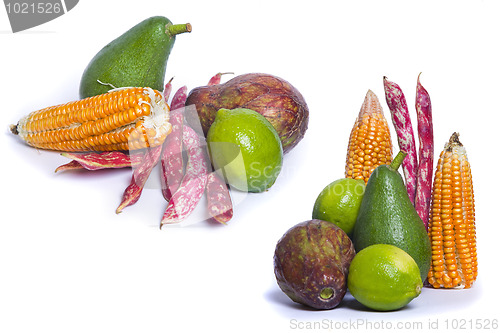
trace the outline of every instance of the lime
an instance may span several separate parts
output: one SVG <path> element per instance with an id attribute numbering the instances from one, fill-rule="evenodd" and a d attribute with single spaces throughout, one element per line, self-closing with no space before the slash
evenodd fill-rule
<path id="1" fill-rule="evenodd" d="M 353 230 L 365 190 L 365 182 L 360 179 L 343 178 L 335 181 L 326 186 L 319 194 L 315 202 L 312 215 L 312 219 L 318 219 L 334 223 L 350 236 Z"/>
<path id="2" fill-rule="evenodd" d="M 275 182 L 281 170 L 283 157 L 283 151 L 281 141 L 276 131 L 270 122 L 263 116 L 257 112 L 249 109 L 239 108 L 233 110 L 221 109 L 217 112 L 216 117 L 207 134 L 207 142 L 213 166 L 224 176 L 228 184 L 239 190 L 251 192 L 261 192 L 271 187 Z"/>
<path id="3" fill-rule="evenodd" d="M 393 245 L 385 244 L 375 244 L 365 248 L 356 254 L 349 267 L 348 284 L 348 288 L 352 296 L 358 301 L 364 305 L 374 310 L 385 311 L 400 309 L 406 305 L 413 299 L 420 295 L 423 285 L 418 266 L 412 257 L 401 249 Z"/>

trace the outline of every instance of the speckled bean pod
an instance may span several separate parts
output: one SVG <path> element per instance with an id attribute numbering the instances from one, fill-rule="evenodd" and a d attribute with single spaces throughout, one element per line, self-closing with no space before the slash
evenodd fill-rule
<path id="1" fill-rule="evenodd" d="M 184 114 L 184 106 L 187 94 L 187 87 L 183 85 L 174 95 L 171 103 L 170 122 L 172 126 L 172 131 L 167 137 L 163 145 L 164 149 L 161 158 L 161 182 L 162 194 L 168 202 L 177 189 L 184 175 L 184 165 L 182 151 L 183 124 Z"/>
<path id="2" fill-rule="evenodd" d="M 394 125 L 397 136 L 399 148 L 407 153 L 407 155 L 402 164 L 403 172 L 405 178 L 406 188 L 411 202 L 414 203 L 416 190 L 417 176 L 417 165 L 418 163 L 413 129 L 405 97 L 400 87 L 395 83 L 388 80 L 387 77 L 384 77 L 384 86 L 386 101 L 390 110 L 392 121 Z"/>
<path id="3" fill-rule="evenodd" d="M 225 224 L 231 219 L 233 215 L 233 211 L 232 202 L 228 187 L 224 180 L 215 171 L 208 173 L 207 180 L 206 190 L 207 198 L 207 203 L 209 215 L 216 221 L 220 223 Z"/>
<path id="4" fill-rule="evenodd" d="M 54 171 L 57 172 L 65 170 L 84 169 L 93 171 L 94 170 L 113 168 L 122 168 L 135 166 L 139 164 L 143 155 L 142 153 L 135 153 L 131 155 L 118 151 L 111 151 L 113 152 L 94 153 L 96 152 L 86 153 L 61 153 L 62 156 L 72 159 L 72 161 L 66 164 L 60 166 Z"/>
<path id="5" fill-rule="evenodd" d="M 188 154 L 188 158 L 186 166 L 186 172 L 178 189 L 172 196 L 166 209 L 160 225 L 160 229 L 163 225 L 179 223 L 192 213 L 200 200 L 205 190 L 207 179 L 207 172 L 208 164 L 205 149 L 201 145 L 200 139 L 194 130 L 185 125 L 183 131 L 183 142 Z"/>
<path id="6" fill-rule="evenodd" d="M 434 151 L 433 122 L 432 121 L 432 109 L 430 97 L 427 91 L 421 84 L 419 79 L 420 74 L 417 79 L 416 98 L 415 106 L 417 112 L 419 144 L 419 161 L 417 173 L 417 183 L 415 203 L 416 210 L 427 228 L 429 220 L 429 214 L 432 186 Z"/>
<path id="7" fill-rule="evenodd" d="M 220 176 L 214 171 L 208 173 L 206 189 L 207 201 L 207 206 L 209 214 L 214 220 L 220 223 L 225 224 L 233 217 L 233 211 L 232 202 L 228 186 Z M 218 73 L 209 80 L 208 85 L 215 85 L 220 84 L 222 75 L 227 74 L 233 74 L 231 73 Z"/>
<path id="8" fill-rule="evenodd" d="M 140 164 L 134 169 L 133 175 L 131 181 L 129 185 L 125 190 L 120 204 L 116 210 L 116 213 L 120 213 L 125 207 L 135 204 L 139 199 L 145 184 L 152 170 L 159 160 L 162 149 L 162 145 L 151 148 L 147 149 L 147 150 L 142 159 Z"/>

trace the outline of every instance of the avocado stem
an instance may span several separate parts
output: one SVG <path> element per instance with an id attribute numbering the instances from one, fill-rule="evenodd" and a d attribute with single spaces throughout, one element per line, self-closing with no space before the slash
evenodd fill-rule
<path id="1" fill-rule="evenodd" d="M 192 31 L 192 27 L 190 23 L 185 23 L 187 24 L 167 24 L 166 27 L 166 33 L 171 37 L 172 37 L 179 34 Z"/>
<path id="2" fill-rule="evenodd" d="M 407 154 L 405 151 L 402 150 L 398 152 L 398 153 L 393 160 L 389 167 L 393 169 L 393 170 L 397 170 L 402 163 Z"/>

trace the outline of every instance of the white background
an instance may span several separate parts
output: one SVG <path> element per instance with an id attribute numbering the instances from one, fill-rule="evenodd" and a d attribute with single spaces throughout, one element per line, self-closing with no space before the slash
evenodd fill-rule
<path id="1" fill-rule="evenodd" d="M 355 331 L 399 324 L 445 329 L 465 318 L 465 329 L 500 319 L 495 303 L 499 296 L 496 274 L 498 246 L 498 122 L 500 5 L 495 1 L 178 1 L 143 1 L 136 2 L 84 0 L 64 16 L 24 32 L 12 34 L 4 9 L 0 9 L 1 170 L 2 190 L 0 233 L 0 332 L 188 332 L 197 331 L 240 332 L 282 332 L 319 324 L 323 330 L 347 331 L 349 327 Z M 167 67 L 167 78 L 174 77 L 174 90 L 185 84 L 190 89 L 205 84 L 216 72 L 264 72 L 285 78 L 303 93 L 310 110 L 309 128 L 303 141 L 285 157 L 284 168 L 275 185 L 268 192 L 237 197 L 234 217 L 226 227 L 204 221 L 204 200 L 189 219 L 190 226 L 159 230 L 158 225 L 167 204 L 154 184 L 145 189 L 138 203 L 118 215 L 114 212 L 131 177 L 131 170 L 53 173 L 56 167 L 69 161 L 57 153 L 31 149 L 9 133 L 8 126 L 33 110 L 78 99 L 79 78 L 90 59 L 107 43 L 141 21 L 153 15 L 165 15 L 175 23 L 191 22 L 194 32 L 178 37 Z M 292 226 L 309 218 L 318 192 L 331 181 L 342 177 L 349 133 L 368 89 L 376 92 L 390 121 L 381 81 L 384 75 L 401 86 L 407 98 L 416 132 L 414 105 L 416 78 L 421 71 L 421 82 L 430 93 L 433 106 L 436 157 L 454 130 L 459 132 L 471 163 L 475 189 L 479 260 L 479 278 L 471 291 L 444 291 L 425 289 L 421 296 L 400 311 L 385 313 L 369 312 L 348 296 L 338 308 L 328 311 L 310 311 L 292 303 L 277 287 L 273 271 L 273 253 L 277 240 Z M 397 152 L 396 136 L 393 131 L 393 144 Z"/>

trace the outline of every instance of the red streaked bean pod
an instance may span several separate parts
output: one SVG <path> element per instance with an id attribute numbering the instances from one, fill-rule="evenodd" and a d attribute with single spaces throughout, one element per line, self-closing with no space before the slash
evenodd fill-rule
<path id="1" fill-rule="evenodd" d="M 164 99 L 168 106 L 168 101 L 172 90 L 172 86 L 173 76 L 166 84 L 164 88 L 163 95 Z"/>
<path id="2" fill-rule="evenodd" d="M 227 72 L 223 73 L 219 72 L 210 79 L 207 85 L 209 86 L 214 85 L 220 84 L 222 75 L 229 74 L 235 74 L 231 72 Z"/>
<path id="3" fill-rule="evenodd" d="M 61 165 L 55 169 L 55 172 L 74 170 L 82 170 L 86 169 L 77 161 L 73 160 L 68 163 Z"/>
<path id="4" fill-rule="evenodd" d="M 209 214 L 214 220 L 220 223 L 225 224 L 233 217 L 233 211 L 232 202 L 228 187 L 224 180 L 214 171 L 208 173 L 206 189 L 207 201 L 207 206 Z M 218 73 L 211 78 L 208 83 L 208 86 L 220 84 L 222 75 L 229 74 L 234 74 L 227 71 L 227 73 Z"/>
<path id="5" fill-rule="evenodd" d="M 148 148 L 142 159 L 140 164 L 133 170 L 133 175 L 131 181 L 129 185 L 125 190 L 120 204 L 116 210 L 116 213 L 120 213 L 125 207 L 135 204 L 139 199 L 145 184 L 151 172 L 154 167 L 158 162 L 161 154 L 162 149 L 162 145 L 151 148 Z"/>
<path id="6" fill-rule="evenodd" d="M 231 197 L 229 191 L 229 189 L 227 185 L 220 175 L 213 171 L 208 174 L 207 179 L 206 189 L 208 208 L 208 212 L 211 217 L 216 221 L 220 223 L 225 224 L 232 218 L 233 214 L 233 210 Z"/>
<path id="7" fill-rule="evenodd" d="M 171 104 L 171 110 L 181 109 L 184 108 L 187 97 L 187 86 L 183 86 L 177 90 L 172 99 Z"/>
<path id="8" fill-rule="evenodd" d="M 418 163 L 413 129 L 405 97 L 400 87 L 396 83 L 389 81 L 385 75 L 383 79 L 386 101 L 390 110 L 392 121 L 394 125 L 397 136 L 399 148 L 407 153 L 407 155 L 403 161 L 402 166 L 408 195 L 413 205 L 414 204 L 416 191 L 417 177 L 417 165 Z"/>
<path id="9" fill-rule="evenodd" d="M 187 96 L 187 87 L 183 85 L 174 95 L 171 103 L 170 122 L 172 126 L 172 131 L 165 140 L 164 144 L 164 149 L 161 158 L 161 182 L 162 194 L 168 202 L 179 186 L 184 175 L 184 166 L 182 150 L 183 124 L 184 112 L 184 106 Z"/>
<path id="10" fill-rule="evenodd" d="M 60 155 L 72 159 L 72 161 L 57 168 L 55 172 L 66 170 L 82 169 L 91 170 L 91 171 L 96 170 L 114 168 L 119 168 L 132 167 L 138 165 L 142 158 L 143 153 L 136 153 L 129 155 L 119 151 L 113 151 L 109 152 L 96 153 L 94 152 L 88 153 L 63 153 Z"/>
<path id="11" fill-rule="evenodd" d="M 178 223 L 184 220 L 195 208 L 199 202 L 205 190 L 207 178 L 208 159 L 204 147 L 202 147 L 200 139 L 195 131 L 188 126 L 184 124 L 183 135 L 183 143 L 187 151 L 188 157 L 185 174 L 179 187 L 170 200 L 166 209 L 160 225 L 160 229 L 164 225 Z"/>
<path id="12" fill-rule="evenodd" d="M 433 164 L 434 158 L 434 143 L 431 100 L 427 90 L 420 84 L 420 73 L 417 82 L 415 107 L 417 112 L 419 144 L 419 161 L 417 175 L 417 183 L 415 203 L 415 207 L 426 228 L 428 227 L 429 218 L 430 202 L 432 190 Z"/>

